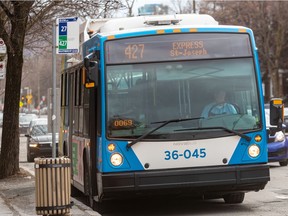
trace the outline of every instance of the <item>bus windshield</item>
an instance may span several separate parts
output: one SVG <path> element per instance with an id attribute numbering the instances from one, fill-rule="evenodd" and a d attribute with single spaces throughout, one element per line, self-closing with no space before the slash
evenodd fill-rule
<path id="1" fill-rule="evenodd" d="M 202 127 L 224 127 L 232 130 L 243 131 L 258 130 L 261 126 L 259 116 L 258 92 L 256 86 L 256 81 L 253 58 L 248 57 L 247 58 L 204 60 L 185 61 L 154 63 L 131 64 L 127 65 L 113 65 L 107 66 L 107 132 L 109 138 L 121 138 L 126 139 L 138 137 L 157 127 L 157 124 L 153 123 L 159 121 L 167 121 L 171 119 L 200 118 L 199 120 L 194 120 L 170 124 L 156 131 L 145 139 L 188 139 L 232 135 L 222 130 L 213 130 L 209 129 L 209 133 L 204 130 L 198 130 Z M 221 115 L 204 115 L 203 111 L 207 105 L 212 103 L 214 99 L 215 88 L 220 88 L 226 92 L 226 102 L 233 105 L 235 111 L 232 113 L 221 113 Z M 192 130 L 181 130 L 189 127 Z"/>

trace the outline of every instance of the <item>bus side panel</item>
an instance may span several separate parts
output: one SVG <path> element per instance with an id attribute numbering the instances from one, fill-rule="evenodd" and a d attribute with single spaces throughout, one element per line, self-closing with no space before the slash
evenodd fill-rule
<path id="1" fill-rule="evenodd" d="M 72 136 L 72 153 L 71 157 L 72 161 L 72 179 L 82 185 L 84 185 L 84 169 L 83 156 L 85 145 L 85 139 L 80 137 Z"/>

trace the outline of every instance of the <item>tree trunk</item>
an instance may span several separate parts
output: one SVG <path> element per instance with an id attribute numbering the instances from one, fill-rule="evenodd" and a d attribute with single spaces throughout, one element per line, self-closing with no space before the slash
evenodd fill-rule
<path id="1" fill-rule="evenodd" d="M 21 75 L 22 71 L 23 59 L 22 55 L 18 55 L 8 54 L 7 71 L 6 79 L 5 96 L 4 117 L 3 121 L 2 134 L 1 150 L 0 161 L 0 179 L 14 174 L 19 171 L 19 121 L 19 104 L 21 83 Z M 9 110 L 6 109 L 9 108 Z"/>
<path id="2" fill-rule="evenodd" d="M 11 23 L 11 29 L 7 45 L 7 53 L 8 57 L 6 73 L 5 100 L 2 134 L 0 161 L 0 179 L 15 174 L 19 171 L 19 106 L 21 82 L 22 77 L 23 55 L 24 40 L 25 36 L 28 17 L 31 7 L 35 1 L 14 1 L 10 3 L 13 5 L 13 14 L 7 12 Z M 5 36 L 9 35 L 7 31 Z"/>

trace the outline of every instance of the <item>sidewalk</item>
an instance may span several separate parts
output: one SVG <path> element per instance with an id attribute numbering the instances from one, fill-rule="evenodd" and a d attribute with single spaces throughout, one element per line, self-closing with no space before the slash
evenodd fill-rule
<path id="1" fill-rule="evenodd" d="M 35 180 L 34 176 L 23 167 L 22 168 L 20 163 L 20 171 L 17 175 L 0 180 L 0 216 L 32 216 L 30 215 L 36 216 L 35 195 Z M 78 201 L 73 198 L 70 200 L 74 202 L 70 215 L 77 216 L 101 216 L 100 214 L 94 211 L 90 208 Z"/>
<path id="2" fill-rule="evenodd" d="M 3 216 L 14 216 L 13 212 L 5 202 L 4 199 L 2 199 L 1 195 L 0 198 L 0 215 Z"/>

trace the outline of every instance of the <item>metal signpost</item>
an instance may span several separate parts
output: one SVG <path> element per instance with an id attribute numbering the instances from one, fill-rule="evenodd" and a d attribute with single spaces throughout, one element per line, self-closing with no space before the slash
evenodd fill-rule
<path id="1" fill-rule="evenodd" d="M 56 21 L 56 26 L 53 22 L 53 34 L 52 67 L 52 77 L 53 81 L 52 90 L 52 116 L 51 114 L 52 122 L 51 120 L 52 126 L 52 157 L 55 158 L 56 156 L 56 118 L 56 80 L 56 54 L 74 54 L 79 52 L 79 31 L 80 21 L 78 17 L 71 17 L 67 18 L 58 18 Z"/>

